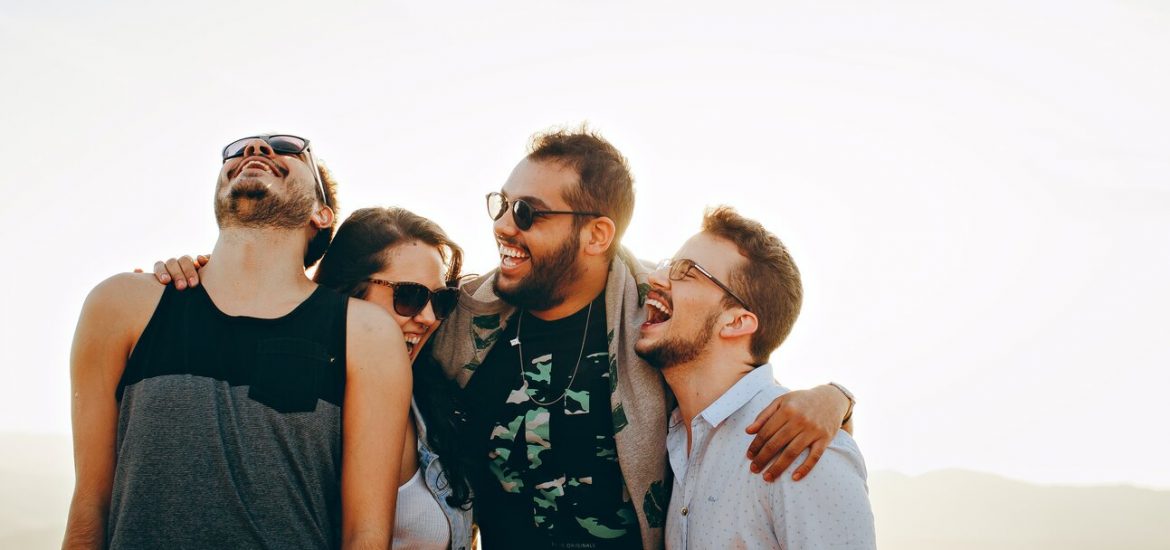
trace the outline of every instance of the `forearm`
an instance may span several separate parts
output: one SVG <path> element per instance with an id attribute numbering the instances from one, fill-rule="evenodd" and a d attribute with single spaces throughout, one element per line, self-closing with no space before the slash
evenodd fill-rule
<path id="1" fill-rule="evenodd" d="M 342 550 L 384 550 L 392 546 L 392 541 L 390 537 L 390 532 L 384 528 L 380 530 L 371 528 L 343 532 Z"/>
<path id="2" fill-rule="evenodd" d="M 103 549 L 106 542 L 106 534 L 105 530 L 108 511 L 108 506 L 103 506 L 93 502 L 87 502 L 75 495 L 70 506 L 62 548 L 64 550 Z"/>
<path id="3" fill-rule="evenodd" d="M 852 397 L 843 387 L 830 383 L 807 390 L 792 391 L 778 397 L 760 413 L 746 431 L 756 436 L 748 448 L 748 454 L 753 472 L 762 473 L 767 481 L 774 479 L 789 467 L 806 448 L 810 451 L 808 456 L 792 474 L 792 479 L 799 480 L 810 472 L 833 437 L 842 429 L 851 433 Z"/>

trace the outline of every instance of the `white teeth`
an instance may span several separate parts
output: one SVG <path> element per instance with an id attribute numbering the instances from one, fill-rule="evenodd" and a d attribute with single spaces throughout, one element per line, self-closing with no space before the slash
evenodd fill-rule
<path id="1" fill-rule="evenodd" d="M 256 161 L 250 161 L 244 165 L 243 169 L 256 168 L 264 171 L 272 174 L 272 169 L 266 164 L 262 162 Z"/>
<path id="2" fill-rule="evenodd" d="M 518 248 L 500 244 L 499 247 L 499 253 L 503 256 L 507 257 L 520 258 L 526 258 L 529 256 L 522 251 L 522 250 Z"/>
<path id="3" fill-rule="evenodd" d="M 655 307 L 663 313 L 667 315 L 671 314 L 670 310 L 662 303 L 655 299 L 646 299 L 645 304 Z"/>
<path id="4" fill-rule="evenodd" d="M 407 335 L 405 338 L 406 343 L 412 345 L 417 345 L 421 338 L 419 335 Z"/>

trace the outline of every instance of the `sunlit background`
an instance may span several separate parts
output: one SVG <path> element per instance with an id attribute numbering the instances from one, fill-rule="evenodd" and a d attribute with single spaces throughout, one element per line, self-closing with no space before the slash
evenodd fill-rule
<path id="1" fill-rule="evenodd" d="M 0 403 L 0 433 L 65 435 L 69 427 L 68 355 L 72 332 L 85 294 L 105 277 L 175 255 L 210 251 L 217 235 L 211 197 L 222 145 L 244 135 L 276 130 L 306 136 L 340 180 L 342 216 L 361 206 L 401 205 L 437 220 L 467 249 L 472 271 L 487 271 L 497 260 L 482 195 L 499 188 L 537 130 L 587 121 L 627 155 L 636 177 L 638 204 L 625 244 L 647 260 L 668 256 L 697 228 L 704 205 L 730 204 L 767 225 L 790 246 L 805 278 L 806 302 L 793 334 L 773 358 L 782 384 L 799 389 L 834 379 L 857 393 L 857 436 L 871 472 L 889 470 L 913 475 L 955 467 L 1037 484 L 1124 484 L 1170 490 L 1170 443 L 1163 418 L 1170 367 L 1170 5 L 1150 0 L 1083 2 L 663 2 L 351 3 L 76 3 L 0 0 L 0 217 L 6 250 L 0 275 L 0 363 L 7 389 Z"/>

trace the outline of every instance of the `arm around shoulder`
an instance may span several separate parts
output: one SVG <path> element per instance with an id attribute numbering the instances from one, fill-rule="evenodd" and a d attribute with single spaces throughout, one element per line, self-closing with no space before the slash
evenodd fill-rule
<path id="1" fill-rule="evenodd" d="M 116 428 L 118 413 L 115 392 L 134 344 L 151 317 L 163 290 L 150 275 L 128 274 L 116 275 L 102 282 L 90 292 L 83 307 L 75 332 L 70 356 L 71 408 L 76 482 L 68 516 L 63 548 L 102 548 L 105 544 L 105 528 L 114 473 Z"/>
<path id="2" fill-rule="evenodd" d="M 387 312 L 367 302 L 351 299 L 347 321 L 347 377 L 343 410 L 342 513 L 343 548 L 386 547 L 390 544 L 398 484 L 398 476 L 408 419 L 412 384 L 410 365 L 401 331 Z"/>

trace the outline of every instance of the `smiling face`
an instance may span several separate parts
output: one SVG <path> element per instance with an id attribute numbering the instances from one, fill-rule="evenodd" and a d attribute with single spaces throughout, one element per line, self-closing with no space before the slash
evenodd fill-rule
<path id="1" fill-rule="evenodd" d="M 386 251 L 385 268 L 370 277 L 393 282 L 415 282 L 434 290 L 442 289 L 446 286 L 443 278 L 445 271 L 443 260 L 437 248 L 418 241 L 412 241 L 393 246 Z M 382 307 L 392 315 L 402 330 L 405 337 L 410 358 L 412 361 L 439 324 L 429 303 L 416 315 L 407 318 L 398 314 L 393 307 L 393 288 L 370 284 L 363 298 Z"/>
<path id="2" fill-rule="evenodd" d="M 515 306 L 537 311 L 547 310 L 563 303 L 568 290 L 581 276 L 581 240 L 572 215 L 536 216 L 530 229 L 522 231 L 517 227 L 510 208 L 493 224 L 501 260 L 493 288 L 502 299 Z M 501 190 L 502 194 L 510 200 L 524 200 L 538 210 L 573 210 L 564 199 L 565 191 L 576 185 L 578 177 L 573 169 L 554 162 L 533 161 L 526 159 L 518 164 Z"/>
<path id="3" fill-rule="evenodd" d="M 215 213 L 220 227 L 253 227 L 291 229 L 304 228 L 316 204 L 316 181 L 306 155 L 278 155 L 263 139 L 253 139 L 245 146 L 242 156 L 227 160 L 223 165 L 218 180 L 215 204 Z"/>
<path id="4" fill-rule="evenodd" d="M 696 360 L 709 351 L 716 336 L 717 328 L 733 318 L 725 304 L 726 293 L 693 267 L 679 282 L 669 278 L 669 268 L 655 270 L 649 277 L 651 289 L 646 298 L 647 321 L 641 326 L 640 337 L 635 345 L 635 352 L 654 367 L 667 368 Z M 688 240 L 674 257 L 689 259 L 702 266 L 718 279 L 725 282 L 730 280 L 732 272 L 744 261 L 733 243 L 701 232 Z"/>

